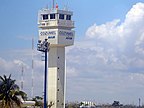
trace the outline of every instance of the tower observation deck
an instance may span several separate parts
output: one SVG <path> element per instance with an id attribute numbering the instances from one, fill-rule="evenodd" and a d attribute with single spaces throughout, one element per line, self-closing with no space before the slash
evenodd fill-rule
<path id="1" fill-rule="evenodd" d="M 48 56 L 48 104 L 49 108 L 64 108 L 65 106 L 65 64 L 65 48 L 66 46 L 70 46 L 74 44 L 74 41 L 75 31 L 73 30 L 74 26 L 74 21 L 72 21 L 72 18 L 73 12 L 65 9 L 59 9 L 57 5 L 55 6 L 57 7 L 50 9 L 45 8 L 39 11 L 38 16 L 39 37 L 39 39 L 42 43 L 46 38 L 50 44 L 50 48 Z"/>
<path id="2" fill-rule="evenodd" d="M 60 10 L 57 8 L 53 8 L 51 9 L 43 9 L 39 11 L 38 24 L 39 29 L 40 27 L 39 32 L 39 37 L 40 37 L 39 39 L 43 41 L 44 39 L 48 39 L 48 43 L 49 42 L 51 46 L 68 46 L 73 45 L 74 41 L 74 34 L 75 34 L 74 30 L 72 30 L 74 27 L 74 21 L 72 21 L 72 18 L 71 20 L 73 13 L 71 11 L 65 10 Z"/>
<path id="3" fill-rule="evenodd" d="M 44 9 L 40 10 L 39 20 L 38 25 L 39 23 L 39 28 L 51 28 L 49 29 L 55 28 L 59 28 L 70 29 L 74 28 L 74 23 L 71 19 L 72 13 L 71 11 L 62 10 L 58 10 L 57 8 L 55 9 Z"/>

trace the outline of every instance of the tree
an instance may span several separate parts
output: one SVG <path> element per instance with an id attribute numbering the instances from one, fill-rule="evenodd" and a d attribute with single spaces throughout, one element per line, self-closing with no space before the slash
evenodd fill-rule
<path id="1" fill-rule="evenodd" d="M 43 107 L 43 100 L 42 102 L 43 98 L 39 96 L 34 96 L 36 97 L 31 100 L 34 101 L 35 101 L 35 106 L 39 106 L 41 108 Z"/>
<path id="2" fill-rule="evenodd" d="M 16 105 L 17 107 L 21 108 L 21 101 L 19 97 L 21 96 L 24 100 L 24 97 L 26 97 L 26 93 L 25 93 L 22 91 L 20 91 L 19 86 L 15 84 L 15 80 L 13 80 L 11 79 L 11 75 L 8 76 L 10 77 L 6 77 L 4 74 L 3 78 L 1 75 L 0 78 L 0 104 L 1 102 L 0 107 L 5 108 L 15 108 Z"/>
<path id="3" fill-rule="evenodd" d="M 121 105 L 119 101 L 114 101 L 112 105 L 112 106 L 117 107 L 122 107 L 123 105 L 122 103 Z"/>
<path id="4" fill-rule="evenodd" d="M 73 103 L 67 103 L 65 108 L 80 108 L 80 104 L 76 102 L 71 102 Z"/>

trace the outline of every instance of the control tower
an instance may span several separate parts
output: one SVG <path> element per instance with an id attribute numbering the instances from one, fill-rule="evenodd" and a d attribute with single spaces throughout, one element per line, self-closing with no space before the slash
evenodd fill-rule
<path id="1" fill-rule="evenodd" d="M 65 48 L 66 46 L 70 46 L 74 44 L 74 41 L 75 31 L 73 30 L 74 26 L 74 21 L 72 21 L 72 18 L 73 12 L 66 9 L 59 9 L 57 4 L 56 7 L 50 8 L 52 9 L 45 8 L 39 11 L 38 16 L 39 37 L 39 41 L 40 39 L 42 42 L 46 39 L 50 44 L 50 48 L 48 56 L 48 106 L 51 108 L 64 108 L 65 104 L 65 62 Z"/>

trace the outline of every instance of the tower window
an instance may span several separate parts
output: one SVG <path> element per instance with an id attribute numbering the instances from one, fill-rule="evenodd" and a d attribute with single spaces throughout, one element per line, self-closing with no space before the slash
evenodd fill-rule
<path id="1" fill-rule="evenodd" d="M 66 18 L 66 20 L 71 20 L 71 15 L 67 15 Z"/>
<path id="2" fill-rule="evenodd" d="M 59 19 L 64 19 L 64 14 L 59 14 Z"/>
<path id="3" fill-rule="evenodd" d="M 47 20 L 48 18 L 48 14 L 44 14 L 43 16 L 43 20 Z"/>
<path id="4" fill-rule="evenodd" d="M 55 19 L 55 14 L 50 14 L 50 19 Z"/>

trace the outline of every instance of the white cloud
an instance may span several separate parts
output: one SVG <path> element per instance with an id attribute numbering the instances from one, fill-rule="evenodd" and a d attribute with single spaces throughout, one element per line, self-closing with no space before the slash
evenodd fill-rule
<path id="1" fill-rule="evenodd" d="M 77 73 L 77 76 L 72 76 L 74 80 L 68 79 L 73 81 L 73 86 L 79 85 L 83 91 L 79 97 L 76 96 L 76 98 L 82 98 L 86 96 L 88 98 L 95 98 L 95 96 L 98 96 L 97 100 L 102 99 L 100 98 L 106 99 L 104 98 L 111 99 L 119 99 L 124 102 L 125 101 L 134 101 L 134 99 L 141 95 L 144 95 L 142 89 L 144 89 L 142 85 L 141 81 L 144 81 L 143 77 L 144 75 L 144 46 L 144 3 L 136 3 L 130 10 L 126 15 L 125 19 L 122 23 L 119 19 L 114 19 L 113 21 L 104 23 L 100 25 L 94 24 L 87 29 L 85 38 L 81 41 L 75 43 L 74 47 L 69 49 L 67 53 L 68 65 L 72 66 L 72 70 L 76 70 L 73 74 Z M 133 99 L 131 98 L 131 94 L 135 94 L 133 97 Z M 90 88 L 91 93 L 87 93 Z M 81 79 L 78 84 L 78 79 Z M 85 96 L 81 95 L 85 93 Z M 69 91 L 73 92 L 72 90 Z M 71 71 L 71 69 L 68 70 Z"/>
<path id="2" fill-rule="evenodd" d="M 137 3 L 137 4 L 133 6 L 131 10 L 127 13 L 126 17 L 125 22 L 129 24 L 143 21 L 144 15 L 144 7 L 143 3 Z M 138 26 L 139 26 L 139 25 L 138 24 Z"/>
<path id="3" fill-rule="evenodd" d="M 128 12 L 124 21 L 120 23 L 120 20 L 115 20 L 111 22 L 106 23 L 101 25 L 98 25 L 94 24 L 93 26 L 89 27 L 86 33 L 86 37 L 87 41 L 86 43 L 95 42 L 97 47 L 100 47 L 105 50 L 104 53 L 108 51 L 108 50 L 112 50 L 113 52 L 112 51 L 113 56 L 121 55 L 117 58 L 119 58 L 120 60 L 121 56 L 132 57 L 136 56 L 136 53 L 143 54 L 144 48 L 143 50 L 144 34 L 144 19 L 143 21 L 144 15 L 144 4 L 142 3 L 137 3 L 137 4 L 133 6 L 131 10 Z M 93 47 L 92 45 L 91 47 Z M 105 55 L 104 57 L 106 57 Z"/>
<path id="4" fill-rule="evenodd" d="M 23 90 L 27 93 L 29 97 L 31 97 L 32 81 L 32 66 L 31 68 L 32 62 L 32 51 L 29 49 L 23 49 L 21 50 L 16 50 L 5 52 L 7 54 L 7 58 L 5 58 L 5 53 L 3 59 L 1 56 L 0 59 L 0 75 L 7 75 L 7 76 L 11 74 L 13 79 L 15 79 L 17 84 L 21 87 L 22 67 L 23 65 L 23 70 L 24 84 L 24 88 Z M 41 61 L 41 56 L 39 52 L 38 51 L 34 51 L 34 83 L 34 89 L 37 89 L 35 90 L 34 91 L 34 95 L 38 95 L 42 96 L 43 90 L 43 77 L 44 69 L 43 71 L 44 63 L 45 62 Z M 39 80 L 37 80 L 37 77 L 39 77 Z"/>
<path id="5" fill-rule="evenodd" d="M 16 63 L 17 64 L 16 62 L 15 64 L 15 60 L 13 61 L 6 61 L 5 59 L 1 58 L 0 59 L 0 72 L 3 73 L 7 74 L 8 73 L 13 70 L 13 67 L 17 67 Z"/>
<path id="6" fill-rule="evenodd" d="M 138 39 L 135 43 L 135 51 L 140 54 L 144 54 L 144 32 Z"/>
<path id="7" fill-rule="evenodd" d="M 113 39 L 113 37 L 117 32 L 117 26 L 120 20 L 115 20 L 111 22 L 107 22 L 106 24 L 98 25 L 94 24 L 93 26 L 89 27 L 89 28 L 86 33 L 87 38 L 99 38 L 97 39 L 102 38 L 108 38 L 109 36 L 109 39 Z"/>

